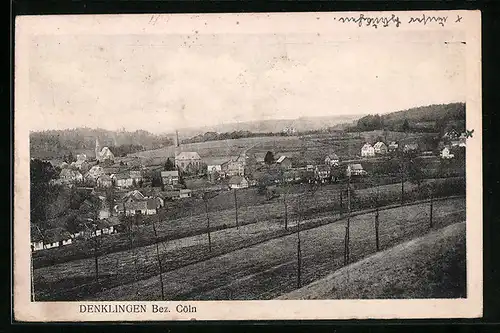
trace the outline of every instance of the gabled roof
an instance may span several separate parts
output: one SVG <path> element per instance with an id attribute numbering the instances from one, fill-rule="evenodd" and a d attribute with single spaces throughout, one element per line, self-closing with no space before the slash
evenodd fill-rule
<path id="1" fill-rule="evenodd" d="M 142 177 L 142 173 L 141 171 L 133 170 L 131 171 L 129 171 L 130 177 L 139 178 L 137 177 Z"/>
<path id="2" fill-rule="evenodd" d="M 362 149 L 366 148 L 370 148 L 373 146 L 369 143 L 365 143 L 362 148 Z"/>
<path id="3" fill-rule="evenodd" d="M 349 167 L 352 170 L 363 170 L 363 168 L 361 164 L 349 164 L 348 168 Z"/>
<path id="4" fill-rule="evenodd" d="M 110 176 L 105 174 L 103 175 L 102 175 L 99 177 L 98 178 L 99 181 L 110 181 L 112 180 Z"/>
<path id="5" fill-rule="evenodd" d="M 232 184 L 237 185 L 235 184 L 240 184 L 244 181 L 246 181 L 246 179 L 244 177 L 240 176 L 234 176 L 230 178 L 229 183 L 230 184 Z"/>
<path id="6" fill-rule="evenodd" d="M 143 194 L 139 191 L 138 190 L 134 190 L 125 194 L 122 198 L 122 200 L 129 199 L 127 198 L 132 198 L 136 200 L 144 200 L 145 198 Z"/>
<path id="7" fill-rule="evenodd" d="M 330 153 L 332 154 L 328 154 L 325 158 L 325 159 L 328 158 L 332 160 L 337 160 L 339 159 L 338 155 L 334 154 L 336 153 Z"/>
<path id="8" fill-rule="evenodd" d="M 319 165 L 315 167 L 317 168 L 316 169 L 321 172 L 324 171 L 330 171 L 330 167 L 325 165 Z"/>
<path id="9" fill-rule="evenodd" d="M 129 179 L 130 177 L 130 172 L 126 171 L 125 172 L 121 172 L 121 173 L 114 174 L 114 178 L 117 179 Z"/>
<path id="10" fill-rule="evenodd" d="M 278 160 L 277 159 L 276 163 L 281 163 L 288 157 L 283 155 L 281 156 L 280 156 Z"/>
<path id="11" fill-rule="evenodd" d="M 60 173 L 60 177 L 69 178 L 78 178 L 82 177 L 81 173 L 79 171 L 72 169 L 68 168 L 64 168 Z"/>
<path id="12" fill-rule="evenodd" d="M 197 152 L 182 152 L 175 156 L 176 161 L 177 160 L 197 160 L 201 159 L 201 158 Z"/>
<path id="13" fill-rule="evenodd" d="M 376 143 L 375 142 L 374 148 L 382 148 L 380 147 L 385 146 L 385 143 L 380 141 Z"/>
<path id="14" fill-rule="evenodd" d="M 172 170 L 174 171 L 161 171 L 161 177 L 178 177 L 179 175 L 177 170 Z"/>

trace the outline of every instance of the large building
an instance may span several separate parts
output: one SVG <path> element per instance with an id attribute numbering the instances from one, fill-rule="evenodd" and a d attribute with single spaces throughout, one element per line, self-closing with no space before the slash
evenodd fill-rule
<path id="1" fill-rule="evenodd" d="M 175 156 L 175 166 L 182 171 L 187 172 L 193 172 L 198 171 L 200 170 L 202 166 L 202 162 L 201 158 L 197 152 L 181 152 Z"/>

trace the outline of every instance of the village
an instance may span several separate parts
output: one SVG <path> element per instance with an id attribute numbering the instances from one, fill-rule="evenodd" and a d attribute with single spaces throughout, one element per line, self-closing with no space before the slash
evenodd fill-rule
<path id="1" fill-rule="evenodd" d="M 268 193 L 285 184 L 294 183 L 322 184 L 339 182 L 347 177 L 355 179 L 369 176 L 363 165 L 363 161 L 373 159 L 412 154 L 430 158 L 434 153 L 430 151 L 422 151 L 417 143 L 404 144 L 401 148 L 396 141 L 386 142 L 379 141 L 372 144 L 367 142 L 360 147 L 357 159 L 341 159 L 334 151 L 325 155 L 322 164 L 309 164 L 307 160 L 298 165 L 287 155 L 274 156 L 272 151 L 268 151 L 264 158 L 259 160 L 247 153 L 243 153 L 235 158 L 215 164 L 209 164 L 196 151 L 181 151 L 179 142 L 176 146 L 180 152 L 165 161 L 165 165 L 130 165 L 121 158 L 117 158 L 108 147 L 101 147 L 96 137 L 95 156 L 76 154 L 76 160 L 70 163 L 64 162 L 54 167 L 60 168 L 60 173 L 51 183 L 88 192 L 98 197 L 101 201 L 96 211 L 85 217 L 87 223 L 80 224 L 80 229 L 70 231 L 63 228 L 48 229 L 43 232 L 36 225 L 32 225 L 32 252 L 69 245 L 78 239 L 116 233 L 123 229 L 123 217 L 155 215 L 170 202 L 190 198 L 194 196 L 201 197 L 208 192 L 244 190 L 250 187 L 264 187 Z M 454 152 L 465 148 L 465 134 L 453 130 L 444 134 L 440 143 L 439 158 L 445 160 L 454 158 Z M 201 186 L 191 182 L 194 186 L 186 186 L 186 180 L 205 180 Z M 286 128 L 284 131 L 295 134 L 295 130 Z M 83 202 L 89 206 L 92 212 L 92 203 Z"/>

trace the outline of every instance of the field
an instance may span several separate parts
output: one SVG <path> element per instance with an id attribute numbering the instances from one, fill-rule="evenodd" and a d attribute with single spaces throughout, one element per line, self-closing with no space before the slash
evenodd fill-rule
<path id="1" fill-rule="evenodd" d="M 212 252 L 208 252 L 206 235 L 199 235 L 162 243 L 160 248 L 163 261 L 166 298 L 174 300 L 185 299 L 271 299 L 296 288 L 296 234 L 292 234 L 297 223 L 297 219 L 290 221 L 290 231 L 284 231 L 282 220 L 268 220 L 253 224 L 216 231 L 212 233 Z M 128 251 L 117 252 L 100 257 L 100 289 L 93 287 L 94 260 L 89 258 L 41 268 L 35 270 L 35 286 L 38 300 L 59 300 L 88 299 L 111 300 L 159 300 L 159 286 L 158 269 L 155 256 L 155 247 L 151 245 Z M 303 262 L 302 283 L 306 284 L 325 276 L 334 270 L 342 267 L 343 243 L 345 220 L 333 215 L 306 219 L 301 233 Z M 428 218 L 429 203 L 395 208 L 380 211 L 380 240 L 382 249 L 388 248 L 406 240 L 425 234 L 429 228 Z M 351 258 L 353 262 L 359 260 L 375 251 L 373 231 L 373 213 L 357 215 L 351 219 Z M 434 202 L 434 228 L 439 228 L 465 218 L 465 199 L 450 199 Z"/>
<path id="2" fill-rule="evenodd" d="M 466 298 L 466 275 L 465 222 L 459 222 L 430 233 L 422 237 L 404 243 L 343 268 L 328 276 L 300 289 L 279 297 L 279 299 L 349 299 L 400 298 Z M 356 283 L 348 283 L 355 278 Z"/>
<path id="3" fill-rule="evenodd" d="M 152 222 L 157 224 L 158 239 L 163 240 L 172 240 L 204 234 L 207 230 L 207 224 L 204 204 L 201 199 L 192 198 L 187 200 L 169 204 L 156 215 L 145 217 L 142 225 L 135 227 L 132 243 L 134 247 L 153 244 L 155 240 L 152 230 Z M 298 184 L 288 187 L 288 214 L 291 219 L 299 214 L 299 207 L 305 207 L 300 212 L 305 216 L 322 216 L 340 212 L 340 192 L 342 184 L 331 184 L 320 187 L 313 196 L 307 193 L 307 186 Z M 258 194 L 255 187 L 237 191 L 238 207 L 238 219 L 239 225 L 253 224 L 258 222 L 275 221 L 284 225 L 284 210 L 283 197 L 267 201 L 265 196 Z M 37 268 L 76 259 L 88 258 L 94 256 L 89 249 L 89 243 L 83 240 L 76 240 L 74 244 L 59 248 L 34 252 L 34 267 Z M 232 192 L 225 191 L 209 201 L 210 230 L 215 231 L 235 226 L 234 196 Z M 129 235 L 122 233 L 103 237 L 100 249 L 101 254 L 116 252 L 131 248 Z M 352 193 L 352 210 L 373 208 L 375 203 L 373 196 L 377 194 L 375 188 L 365 188 L 360 183 L 360 188 Z M 400 198 L 401 184 L 380 185 L 378 189 L 380 197 L 379 204 L 383 205 L 399 202 Z M 417 190 L 419 186 L 406 182 L 405 187 L 405 196 L 407 200 L 428 199 L 428 194 Z M 434 194 L 439 197 L 453 194 L 453 179 L 440 179 L 438 180 L 428 180 L 423 183 L 430 183 L 439 184 L 444 192 Z M 342 207 L 345 211 L 345 200 Z"/>
<path id="4" fill-rule="evenodd" d="M 275 136 L 271 137 L 259 137 L 235 139 L 186 144 L 182 144 L 179 151 L 192 151 L 197 152 L 207 165 L 221 163 L 238 156 L 243 152 L 255 145 L 267 145 L 282 146 L 286 147 L 299 145 L 301 140 L 297 137 L 288 137 Z M 137 157 L 141 159 L 148 160 L 150 164 L 163 164 L 168 157 L 173 158 L 177 149 L 174 145 L 164 148 L 135 153 L 128 156 L 128 158 L 132 158 Z"/>

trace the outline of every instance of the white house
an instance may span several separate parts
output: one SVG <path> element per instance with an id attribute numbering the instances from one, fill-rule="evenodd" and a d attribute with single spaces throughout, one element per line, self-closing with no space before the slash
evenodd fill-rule
<path id="1" fill-rule="evenodd" d="M 442 159 L 450 159 L 454 157 L 454 154 L 450 153 L 450 149 L 448 147 L 444 147 L 442 150 L 440 155 Z"/>
<path id="2" fill-rule="evenodd" d="M 349 177 L 350 176 L 359 176 L 366 175 L 367 173 L 363 168 L 361 164 L 349 164 L 347 167 L 346 171 L 346 175 Z"/>
<path id="3" fill-rule="evenodd" d="M 375 154 L 387 154 L 388 150 L 388 149 L 387 145 L 383 142 L 380 141 L 376 143 L 375 142 L 374 149 Z"/>
<path id="4" fill-rule="evenodd" d="M 192 190 L 188 189 L 180 189 L 179 192 L 179 198 L 187 198 L 191 197 L 192 193 Z"/>
<path id="5" fill-rule="evenodd" d="M 232 189 L 237 189 L 248 188 L 249 186 L 249 184 L 245 177 L 239 176 L 233 176 L 229 181 L 229 187 Z"/>
<path id="6" fill-rule="evenodd" d="M 374 147 L 370 144 L 369 143 L 365 143 L 361 149 L 361 156 L 364 157 L 371 157 L 375 156 L 375 151 Z"/>

